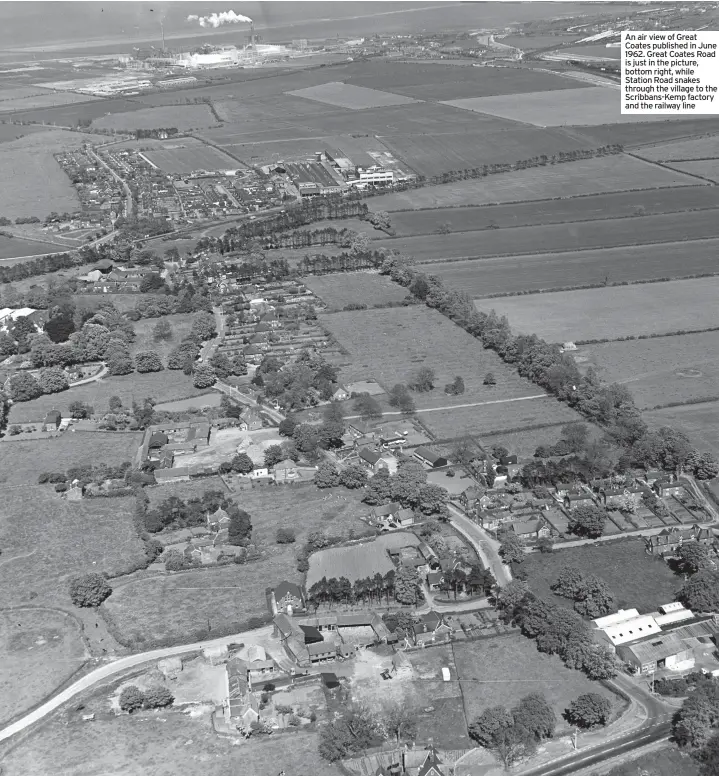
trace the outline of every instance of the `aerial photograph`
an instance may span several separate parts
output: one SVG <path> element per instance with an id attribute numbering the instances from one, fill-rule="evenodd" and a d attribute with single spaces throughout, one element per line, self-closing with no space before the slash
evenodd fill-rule
<path id="1" fill-rule="evenodd" d="M 719 73 L 719 2 L 462 2 L 458 0 L 305 2 L 57 2 L 0 1 L 0 776 L 719 776 L 719 104 L 686 57 L 706 57 L 702 72 Z"/>

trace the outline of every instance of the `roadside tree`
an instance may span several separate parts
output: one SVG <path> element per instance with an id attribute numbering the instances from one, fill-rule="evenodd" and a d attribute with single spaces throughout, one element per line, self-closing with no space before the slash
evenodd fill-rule
<path id="1" fill-rule="evenodd" d="M 570 724 L 585 728 L 589 728 L 606 725 L 611 715 L 612 705 L 608 698 L 597 693 L 585 693 L 575 699 L 566 710 L 564 716 Z"/>

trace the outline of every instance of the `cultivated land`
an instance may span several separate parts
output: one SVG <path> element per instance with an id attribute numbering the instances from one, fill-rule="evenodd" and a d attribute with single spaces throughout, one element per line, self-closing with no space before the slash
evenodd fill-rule
<path id="1" fill-rule="evenodd" d="M 420 261 L 459 258 L 478 258 L 496 256 L 560 252 L 633 245 L 644 242 L 657 243 L 668 241 L 675 242 L 719 237 L 718 211 L 697 211 L 685 213 L 657 215 L 572 223 L 571 225 L 556 224 L 462 232 L 444 235 L 424 235 L 406 238 L 384 238 L 379 243 L 413 257 Z"/>
<path id="2" fill-rule="evenodd" d="M 0 100 L 0 113 L 4 113 L 38 109 L 92 102 L 101 99 L 93 96 L 77 94 L 72 92 L 46 92 L 42 94 L 7 100 Z"/>
<path id="3" fill-rule="evenodd" d="M 145 156 L 166 173 L 188 173 L 198 170 L 214 171 L 218 170 L 235 169 L 238 165 L 237 161 L 220 151 L 193 139 L 188 139 L 180 144 L 175 143 L 160 147 L 144 152 Z"/>
<path id="4" fill-rule="evenodd" d="M 704 137 L 659 144 L 652 146 L 642 147 L 634 151 L 635 154 L 647 159 L 657 161 L 685 160 L 719 158 L 719 135 L 711 135 Z"/>
<path id="5" fill-rule="evenodd" d="M 369 307 L 401 301 L 407 297 L 408 293 L 405 288 L 393 282 L 387 277 L 372 273 L 351 273 L 339 275 L 309 276 L 302 278 L 302 282 L 331 309 L 340 309 L 349 304 L 364 304 Z"/>
<path id="6" fill-rule="evenodd" d="M 598 145 L 618 143 L 626 147 L 637 146 L 643 146 L 639 149 L 640 155 L 646 145 L 680 139 L 684 139 L 719 132 L 719 119 L 712 116 L 707 116 L 702 118 L 690 119 L 670 119 L 662 121 L 622 124 L 606 124 L 594 127 L 580 127 L 572 133 L 589 139 Z"/>
<path id="7" fill-rule="evenodd" d="M 523 697 L 531 693 L 542 693 L 554 710 L 558 720 L 558 731 L 568 727 L 562 718 L 562 713 L 577 696 L 589 692 L 594 692 L 611 699 L 616 713 L 623 703 L 617 696 L 597 682 L 590 681 L 581 672 L 567 668 L 559 657 L 538 652 L 533 641 L 517 634 L 458 643 L 453 646 L 456 667 L 463 695 L 467 719 L 469 724 L 486 709 L 498 705 L 512 707 Z"/>
<path id="8" fill-rule="evenodd" d="M 671 163 L 672 168 L 688 174 L 697 175 L 715 182 L 719 181 L 719 159 L 709 159 L 700 161 L 676 162 Z"/>
<path id="9" fill-rule="evenodd" d="M 328 82 L 323 84 L 287 92 L 290 96 L 300 97 L 328 104 L 333 106 L 357 110 L 407 104 L 415 101 L 410 98 L 375 89 L 366 88 L 340 82 Z"/>
<path id="10" fill-rule="evenodd" d="M 621 286 L 492 299 L 477 299 L 476 306 L 483 310 L 495 309 L 499 315 L 507 315 L 513 328 L 518 332 L 534 333 L 552 342 L 577 341 L 595 339 L 617 339 L 621 337 L 681 331 L 701 330 L 719 325 L 719 311 L 715 304 L 719 287 L 719 277 L 714 277 L 627 286 Z"/>
<path id="11" fill-rule="evenodd" d="M 619 191 L 650 189 L 698 184 L 698 179 L 662 168 L 622 154 L 565 163 L 494 175 L 486 177 L 378 196 L 372 199 L 372 209 L 389 211 L 487 204 L 585 195 Z"/>
<path id="12" fill-rule="evenodd" d="M 5 723 L 42 700 L 65 679 L 70 677 L 85 662 L 86 654 L 79 627 L 73 616 L 59 611 L 44 609 L 26 609 L 0 613 L 0 693 L 4 700 L 0 713 L 0 724 Z M 11 565 L 7 565 L 6 573 L 11 573 Z"/>
<path id="13" fill-rule="evenodd" d="M 642 416 L 646 423 L 653 427 L 669 426 L 685 433 L 695 447 L 703 451 L 711 451 L 715 456 L 719 454 L 719 402 L 707 402 L 705 403 L 666 408 L 652 411 L 645 411 Z M 713 488 L 716 493 L 716 483 Z"/>
<path id="14" fill-rule="evenodd" d="M 704 333 L 607 343 L 584 346 L 572 354 L 581 368 L 593 366 L 601 378 L 608 383 L 617 382 L 625 384 L 629 387 L 638 405 L 645 408 L 681 401 L 694 401 L 702 398 L 719 397 L 719 332 Z"/>
<path id="15" fill-rule="evenodd" d="M 579 567 L 583 572 L 595 574 L 605 580 L 615 595 L 616 608 L 637 608 L 640 613 L 655 611 L 658 606 L 675 600 L 676 591 L 683 585 L 683 578 L 674 574 L 664 560 L 653 557 L 645 553 L 643 539 L 639 538 L 569 548 L 549 554 L 534 553 L 525 557 L 521 567 L 529 575 L 528 582 L 532 591 L 544 600 L 571 608 L 574 604 L 568 599 L 557 596 L 549 589 L 565 566 Z"/>
<path id="16" fill-rule="evenodd" d="M 412 373 L 422 366 L 435 369 L 436 379 L 434 391 L 413 394 L 418 408 L 449 407 L 460 404 L 541 394 L 541 390 L 506 366 L 493 351 L 483 348 L 479 341 L 437 312 L 421 306 L 338 313 L 322 316 L 321 323 L 349 354 L 350 365 L 341 369 L 341 381 L 346 383 L 361 379 L 376 380 L 387 389 L 398 383 L 406 383 Z M 459 374 L 465 381 L 465 393 L 459 396 L 447 396 L 442 389 Z M 485 386 L 482 381 L 487 372 L 492 372 L 496 379 L 496 386 Z"/>
<path id="17" fill-rule="evenodd" d="M 113 396 L 118 396 L 126 407 L 131 408 L 133 400 L 140 402 L 146 398 L 153 398 L 159 401 L 167 401 L 184 398 L 202 393 L 192 385 L 192 378 L 179 371 L 164 371 L 155 373 L 133 374 L 122 376 L 107 376 L 97 381 L 72 388 L 59 394 L 49 394 L 28 402 L 14 404 L 11 409 L 9 423 L 41 421 L 50 409 L 59 409 L 65 416 L 69 416 L 69 405 L 75 401 L 87 402 L 99 413 L 107 413 L 109 399 Z"/>
<path id="18" fill-rule="evenodd" d="M 118 130 L 155 129 L 173 127 L 182 130 L 209 127 L 218 123 L 207 105 L 197 105 L 193 104 L 139 109 L 127 115 L 116 113 L 93 120 L 93 126 L 97 128 Z"/>
<path id="19" fill-rule="evenodd" d="M 271 582 L 284 579 L 299 583 L 301 576 L 296 570 L 295 552 L 313 530 L 346 536 L 351 527 L 360 535 L 364 527 L 358 516 L 368 514 L 369 508 L 359 503 L 356 494 L 342 488 L 320 491 L 313 488 L 278 487 L 242 491 L 234 498 L 239 506 L 251 515 L 253 527 L 252 542 L 262 551 L 262 559 L 245 564 L 138 580 L 118 586 L 104 605 L 122 633 L 134 637 L 140 644 L 143 640 L 167 637 L 184 638 L 195 630 L 207 628 L 208 618 L 212 627 L 224 626 L 237 622 L 239 631 L 249 618 L 268 615 L 265 590 Z M 282 527 L 295 529 L 298 544 L 276 545 L 275 540 L 276 531 Z M 218 489 L 202 481 L 194 484 L 194 493 L 201 496 L 207 489 Z M 163 498 L 175 492 L 169 487 L 162 490 Z M 186 499 L 191 493 L 183 488 L 182 494 Z"/>
<path id="20" fill-rule="evenodd" d="M 654 280 L 717 272 L 716 256 L 719 249 L 719 240 L 703 240 L 699 241 L 550 254 L 546 253 L 516 257 L 423 264 L 422 269 L 425 273 L 439 275 L 447 284 L 477 297 L 493 294 L 507 294 L 530 290 L 546 290 L 596 284 L 629 282 L 639 280 Z"/>

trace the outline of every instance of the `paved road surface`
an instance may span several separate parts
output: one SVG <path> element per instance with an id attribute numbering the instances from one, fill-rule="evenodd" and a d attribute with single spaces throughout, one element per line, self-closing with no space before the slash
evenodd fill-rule
<path id="1" fill-rule="evenodd" d="M 0 742 L 7 739 L 39 721 L 79 694 L 96 684 L 128 669 L 165 658 L 199 650 L 207 647 L 235 643 L 253 644 L 261 642 L 271 634 L 273 626 L 266 626 L 260 629 L 190 644 L 149 651 L 121 658 L 97 668 L 78 680 L 68 687 L 19 720 L 0 730 Z"/>
<path id="2" fill-rule="evenodd" d="M 449 503 L 448 508 L 451 516 L 450 520 L 453 526 L 467 538 L 477 552 L 485 568 L 489 568 L 500 586 L 508 584 L 512 579 L 511 571 L 508 566 L 504 564 L 498 552 L 499 542 L 493 539 L 479 526 L 470 519 L 459 509 Z"/>

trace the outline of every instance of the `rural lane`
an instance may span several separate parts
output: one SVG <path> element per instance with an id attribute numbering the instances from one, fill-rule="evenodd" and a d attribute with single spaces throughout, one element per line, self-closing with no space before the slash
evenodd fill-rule
<path id="1" fill-rule="evenodd" d="M 124 215 L 128 218 L 132 215 L 133 209 L 133 202 L 132 193 L 129 186 L 125 180 L 108 164 L 97 154 L 92 149 L 88 147 L 88 154 L 92 157 L 112 175 L 121 185 L 126 194 L 125 203 L 126 211 Z"/>
<path id="2" fill-rule="evenodd" d="M 459 509 L 451 504 L 447 504 L 451 516 L 450 521 L 454 528 L 465 536 L 475 549 L 485 567 L 491 570 L 499 586 L 503 586 L 512 581 L 511 571 L 508 566 L 504 564 L 498 552 L 499 542 L 493 539 L 480 527 L 469 518 Z"/>
<path id="3" fill-rule="evenodd" d="M 449 405 L 439 407 L 416 409 L 413 414 L 435 412 L 465 408 L 514 402 L 524 401 L 542 398 L 548 398 L 548 394 L 541 394 L 522 397 L 485 401 L 472 403 Z M 388 412 L 383 412 L 383 417 L 405 415 L 402 411 L 390 411 Z M 345 416 L 345 420 L 360 419 L 362 415 Z"/>
<path id="4" fill-rule="evenodd" d="M 259 643 L 272 634 L 272 626 L 266 626 L 259 629 L 190 644 L 153 650 L 120 658 L 95 669 L 17 721 L 0 730 L 0 741 L 6 740 L 44 718 L 65 703 L 94 685 L 126 670 L 165 658 L 197 651 L 209 647 L 237 643 L 252 644 Z"/>

